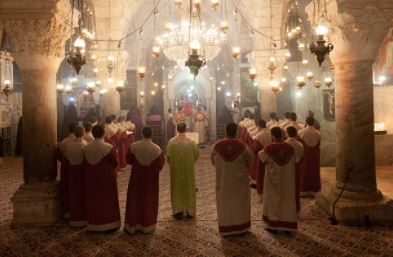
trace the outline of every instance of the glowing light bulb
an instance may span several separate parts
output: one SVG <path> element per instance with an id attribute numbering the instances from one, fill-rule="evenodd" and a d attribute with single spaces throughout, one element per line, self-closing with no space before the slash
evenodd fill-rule
<path id="1" fill-rule="evenodd" d="M 101 89 L 99 92 L 101 95 L 107 94 L 105 93 L 108 93 L 108 89 L 106 88 Z"/>
<path id="2" fill-rule="evenodd" d="M 306 73 L 306 75 L 307 79 L 311 80 L 315 77 L 314 76 L 313 72 L 309 71 Z"/>
<path id="3" fill-rule="evenodd" d="M 199 50 L 200 48 L 200 42 L 198 41 L 192 41 L 190 44 L 190 48 L 193 50 Z"/>
<path id="4" fill-rule="evenodd" d="M 78 37 L 74 42 L 74 47 L 78 49 L 82 49 L 86 47 L 86 43 L 84 39 L 80 37 Z"/>
<path id="5" fill-rule="evenodd" d="M 113 55 L 108 55 L 107 60 L 110 62 L 114 62 L 115 59 Z"/>
<path id="6" fill-rule="evenodd" d="M 328 34 L 329 30 L 327 26 L 323 25 L 318 25 L 315 31 L 318 36 L 324 36 Z"/>
<path id="7" fill-rule="evenodd" d="M 108 85 L 109 84 L 113 84 L 114 83 L 114 79 L 112 77 L 108 77 L 107 80 Z"/>

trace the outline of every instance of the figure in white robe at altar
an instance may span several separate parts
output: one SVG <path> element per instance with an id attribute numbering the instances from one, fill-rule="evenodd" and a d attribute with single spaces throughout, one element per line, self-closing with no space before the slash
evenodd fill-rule
<path id="1" fill-rule="evenodd" d="M 193 117 L 194 119 L 194 132 L 198 133 L 199 141 L 198 143 L 201 144 L 205 144 L 206 142 L 206 129 L 208 125 L 207 118 L 206 114 L 203 112 L 201 107 L 198 107 L 198 112 L 195 113 Z"/>

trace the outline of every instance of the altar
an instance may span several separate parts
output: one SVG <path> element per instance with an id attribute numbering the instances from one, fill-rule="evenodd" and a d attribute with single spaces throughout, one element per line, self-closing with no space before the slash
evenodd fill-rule
<path id="1" fill-rule="evenodd" d="M 188 137 L 192 140 L 197 144 L 201 143 L 199 140 L 199 133 L 195 132 L 187 132 L 186 135 Z"/>

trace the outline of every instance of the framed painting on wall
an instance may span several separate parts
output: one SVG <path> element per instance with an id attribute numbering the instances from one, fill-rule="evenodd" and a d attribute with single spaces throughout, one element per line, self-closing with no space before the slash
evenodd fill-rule
<path id="1" fill-rule="evenodd" d="M 330 121 L 335 121 L 335 89 L 324 89 L 323 91 L 322 89 L 323 108 L 323 116 L 325 120 Z"/>

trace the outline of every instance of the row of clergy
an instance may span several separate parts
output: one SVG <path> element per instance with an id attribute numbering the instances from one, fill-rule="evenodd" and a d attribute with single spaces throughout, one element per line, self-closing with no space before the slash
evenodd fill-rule
<path id="1" fill-rule="evenodd" d="M 263 120 L 254 120 L 246 117 L 244 120 L 239 123 L 241 140 L 249 146 L 254 151 L 255 155 L 267 145 L 271 144 L 272 138 L 271 140 L 270 130 L 275 127 L 281 129 L 283 133 L 283 140 L 294 141 L 288 133 L 296 133 L 295 140 L 301 143 L 302 148 L 301 151 L 303 156 L 298 165 L 298 182 L 300 191 L 302 196 L 312 196 L 321 189 L 320 174 L 320 143 L 321 139 L 320 132 L 315 127 L 315 119 L 312 117 L 307 117 L 305 126 L 300 124 L 296 120 L 296 113 L 291 113 L 288 120 L 284 120 L 281 124 L 274 120 L 267 123 Z M 263 189 L 264 167 L 260 162 L 254 162 L 250 169 L 250 176 L 256 183 L 256 187 L 259 194 L 262 194 Z"/>
<path id="2" fill-rule="evenodd" d="M 293 206 L 297 203 L 295 166 L 300 160 L 299 151 L 294 151 L 292 146 L 281 141 L 281 129 L 272 128 L 272 143 L 264 147 L 258 154 L 258 159 L 245 143 L 235 138 L 237 131 L 237 125 L 232 123 L 227 126 L 227 139 L 217 142 L 212 148 L 212 161 L 216 168 L 216 184 L 218 221 L 220 233 L 224 235 L 242 233 L 250 229 L 250 195 L 248 171 L 255 160 L 260 160 L 266 167 L 264 183 L 264 220 L 267 228 L 290 230 L 296 229 L 297 224 L 293 214 L 285 209 L 283 216 L 274 208 L 281 205 L 273 204 L 272 207 L 265 206 L 272 197 L 280 202 L 285 203 L 279 194 L 290 194 L 287 199 L 294 199 Z M 104 128 L 100 126 L 94 126 L 92 132 L 95 140 L 88 145 L 83 139 L 83 128 L 75 128 L 73 134 L 74 140 L 63 140 L 59 147 L 59 158 L 62 164 L 61 169 L 62 201 L 65 214 L 69 214 L 69 219 L 72 226 L 87 226 L 87 229 L 96 231 L 117 230 L 120 226 L 120 219 L 117 186 L 118 155 L 114 144 L 106 143 L 104 138 L 105 134 Z M 164 155 L 160 148 L 151 142 L 151 129 L 147 127 L 143 129 L 144 140 L 131 145 L 127 152 L 127 162 L 133 166 L 128 190 L 126 216 L 124 228 L 131 233 L 137 230 L 144 232 L 150 232 L 154 230 L 157 219 L 158 207 L 158 174 L 164 164 Z M 171 201 L 174 216 L 178 218 L 185 214 L 189 219 L 196 215 L 196 198 L 194 164 L 199 154 L 198 148 L 194 142 L 185 136 L 186 126 L 182 123 L 177 125 L 178 135 L 169 142 L 167 150 L 167 155 L 171 173 Z M 275 166 L 269 167 L 268 155 L 272 153 L 271 162 L 292 170 L 288 174 L 293 174 L 293 179 L 286 183 L 293 183 L 293 190 L 287 190 L 283 192 L 275 190 L 269 193 L 269 180 Z M 279 177 L 280 172 L 276 172 L 274 184 L 281 183 Z M 289 184 L 282 188 L 291 188 Z M 291 135 L 290 128 L 287 133 Z"/>

